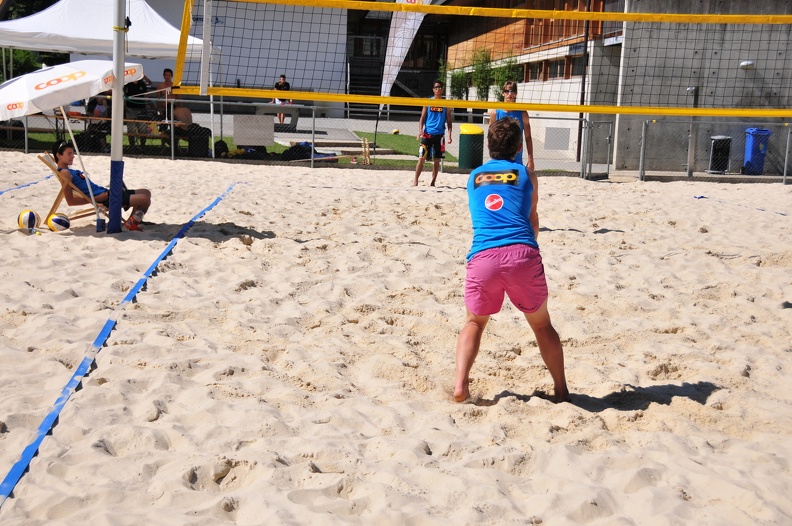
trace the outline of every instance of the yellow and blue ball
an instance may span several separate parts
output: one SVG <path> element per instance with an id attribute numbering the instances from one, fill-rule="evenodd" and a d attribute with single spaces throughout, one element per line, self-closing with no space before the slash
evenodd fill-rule
<path id="1" fill-rule="evenodd" d="M 55 213 L 50 215 L 47 219 L 47 226 L 53 231 L 57 232 L 64 231 L 70 228 L 70 222 L 69 217 L 62 213 Z"/>
<path id="2" fill-rule="evenodd" d="M 31 229 L 37 228 L 40 224 L 40 216 L 35 212 L 31 210 L 27 209 L 21 212 L 18 217 L 18 224 L 20 228 L 24 228 Z"/>

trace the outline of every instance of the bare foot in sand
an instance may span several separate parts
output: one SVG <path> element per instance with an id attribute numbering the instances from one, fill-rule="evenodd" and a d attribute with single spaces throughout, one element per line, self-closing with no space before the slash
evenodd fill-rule
<path id="1" fill-rule="evenodd" d="M 553 403 L 561 403 L 569 401 L 569 392 L 567 386 L 563 385 L 561 389 L 557 388 L 554 389 L 554 395 L 551 399 Z"/>
<path id="2" fill-rule="evenodd" d="M 469 382 L 465 382 L 463 386 L 455 388 L 453 397 L 455 402 L 460 403 L 465 401 L 470 398 L 469 387 Z"/>

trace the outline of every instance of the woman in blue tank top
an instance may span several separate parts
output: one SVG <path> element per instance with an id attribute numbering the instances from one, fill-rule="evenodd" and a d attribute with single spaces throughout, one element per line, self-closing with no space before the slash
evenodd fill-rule
<path id="1" fill-rule="evenodd" d="M 512 110 L 490 110 L 489 114 L 490 118 L 489 122 L 490 126 L 495 122 L 506 117 L 514 118 L 520 125 L 521 131 L 525 141 L 525 146 L 524 151 L 526 152 L 527 162 L 523 163 L 522 149 L 515 158 L 514 161 L 521 164 L 525 164 L 534 190 L 532 198 L 532 202 L 531 223 L 537 236 L 539 231 L 538 206 L 538 178 L 535 171 L 530 121 L 527 111 L 514 109 Z M 503 86 L 502 91 L 505 103 L 515 103 L 517 96 L 517 83 L 513 81 L 506 81 Z"/>

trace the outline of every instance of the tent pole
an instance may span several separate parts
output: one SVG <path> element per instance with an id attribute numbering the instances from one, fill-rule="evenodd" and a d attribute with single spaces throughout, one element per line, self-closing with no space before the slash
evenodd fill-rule
<path id="1" fill-rule="evenodd" d="M 96 212 L 97 222 L 101 221 L 100 211 L 96 203 L 91 184 L 91 179 L 85 168 L 81 154 L 76 140 L 68 120 L 68 116 L 63 106 L 59 107 L 64 121 L 64 127 L 68 132 L 71 143 L 74 147 L 75 152 L 83 172 L 83 176 L 85 177 L 91 202 Z"/>
<path id="2" fill-rule="evenodd" d="M 111 156 L 109 210 L 108 233 L 121 233 L 121 217 L 123 182 L 123 135 L 124 95 L 123 91 L 124 83 L 125 52 L 124 45 L 127 28 L 125 20 L 126 14 L 124 0 L 115 0 L 115 23 L 113 29 L 113 69 L 115 78 L 113 84 L 111 132 Z"/>
<path id="3" fill-rule="evenodd" d="M 202 53 L 200 83 L 200 93 L 205 96 L 207 92 L 207 87 L 213 86 L 212 75 L 211 33 L 211 24 L 213 0 L 205 0 L 204 5 L 202 35 L 203 44 L 202 49 Z M 214 145 L 215 141 L 214 124 L 214 102 L 213 95 L 210 95 L 210 124 L 212 136 L 211 145 L 212 157 L 215 158 Z"/>

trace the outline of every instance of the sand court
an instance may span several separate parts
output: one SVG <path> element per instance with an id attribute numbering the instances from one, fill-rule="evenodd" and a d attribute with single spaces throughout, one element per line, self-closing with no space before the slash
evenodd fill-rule
<path id="1" fill-rule="evenodd" d="M 787 381 L 792 353 L 792 187 L 772 184 L 718 185 L 690 182 L 591 182 L 569 177 L 540 179 L 540 243 L 549 284 L 551 316 L 564 344 L 571 403 L 555 405 L 543 398 L 553 387 L 523 316 L 509 305 L 491 319 L 471 379 L 472 403 L 456 404 L 451 401 L 456 336 L 463 321 L 464 257 L 472 240 L 462 174 L 440 174 L 437 189 L 411 186 L 413 171 L 365 171 L 141 159 L 125 160 L 125 182 L 153 191 L 146 231 L 97 235 L 92 219 L 77 220 L 67 232 L 27 236 L 15 230 L 16 214 L 26 207 L 45 213 L 59 188 L 33 156 L 8 151 L 0 161 L 0 191 L 39 181 L 0 195 L 2 237 L 0 311 L 0 478 L 8 473 L 110 317 L 118 320 L 80 389 L 74 393 L 0 512 L 3 524 L 168 524 L 314 524 L 531 524 L 782 524 L 791 520 L 792 392 Z M 183 227 L 209 206 L 157 265 L 131 303 L 122 302 Z M 99 184 L 107 183 L 109 160 L 88 157 L 85 164 Z"/>

